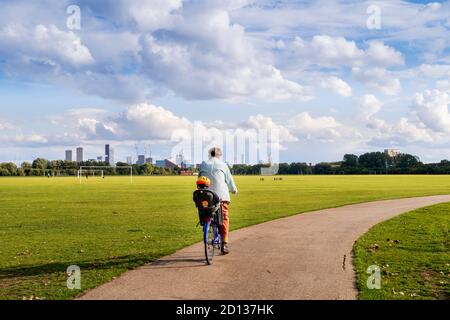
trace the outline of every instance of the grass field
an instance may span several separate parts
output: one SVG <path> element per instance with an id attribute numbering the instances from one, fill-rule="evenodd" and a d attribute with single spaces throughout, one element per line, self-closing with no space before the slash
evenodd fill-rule
<path id="1" fill-rule="evenodd" d="M 450 202 L 416 210 L 375 226 L 365 235 L 358 240 L 354 248 L 355 254 L 355 265 L 357 272 L 357 284 L 360 291 L 360 299 L 441 299 L 450 300 Z M 365 272 L 369 265 L 378 265 L 381 270 L 381 286 L 379 290 L 374 289 L 370 290 L 366 285 L 369 275 Z"/>
<path id="2" fill-rule="evenodd" d="M 80 185 L 75 178 L 0 178 L 0 237 L 2 241 L 0 248 L 0 299 L 70 299 L 81 292 L 66 289 L 66 267 L 74 264 L 81 267 L 82 277 L 82 292 L 109 280 L 125 271 L 201 240 L 201 230 L 195 227 L 197 222 L 196 211 L 191 200 L 194 183 L 194 177 L 136 177 L 132 186 L 128 178 L 108 177 L 104 180 L 91 178 Z M 373 200 L 450 193 L 450 176 L 380 176 L 285 176 L 283 181 L 275 181 L 268 177 L 262 182 L 259 177 L 235 177 L 240 193 L 233 200 L 231 207 L 231 227 L 235 229 L 281 217 L 317 209 Z"/>

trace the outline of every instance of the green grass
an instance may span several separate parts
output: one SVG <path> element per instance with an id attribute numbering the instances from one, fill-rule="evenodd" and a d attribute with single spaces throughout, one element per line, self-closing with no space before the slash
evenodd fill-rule
<path id="1" fill-rule="evenodd" d="M 412 211 L 377 225 L 357 241 L 354 248 L 355 257 L 354 262 L 357 273 L 357 283 L 361 299 L 443 299 L 450 300 L 450 203 L 445 203 Z M 369 265 L 378 265 L 381 270 L 381 289 L 368 289 L 366 284 L 369 276 L 366 272 Z"/>
<path id="2" fill-rule="evenodd" d="M 0 248 L 0 299 L 42 298 L 47 299 L 70 299 L 81 292 L 66 289 L 66 268 L 73 264 L 81 266 L 83 291 L 93 288 L 128 270 L 201 240 L 201 230 L 196 228 L 197 216 L 192 200 L 195 177 L 136 177 L 132 186 L 127 178 L 109 177 L 104 180 L 98 178 L 86 180 L 80 185 L 75 178 L 0 178 L 0 237 L 2 242 Z M 302 212 L 371 200 L 441 194 L 450 194 L 450 176 L 285 176 L 283 181 L 275 181 L 268 177 L 262 182 L 259 177 L 235 177 L 240 193 L 233 200 L 231 207 L 231 228 L 235 229 Z"/>

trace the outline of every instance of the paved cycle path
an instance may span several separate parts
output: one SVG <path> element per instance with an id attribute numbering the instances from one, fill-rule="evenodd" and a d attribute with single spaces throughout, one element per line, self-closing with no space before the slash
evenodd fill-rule
<path id="1" fill-rule="evenodd" d="M 204 256 L 202 243 L 195 244 L 140 268 L 127 272 L 116 279 L 82 295 L 80 299 L 222 299 L 230 300 L 239 299 L 356 299 L 355 275 L 352 263 L 352 248 L 355 241 L 377 223 L 414 209 L 443 202 L 450 202 L 450 195 L 436 196 L 379 201 L 352 205 L 301 214 L 264 223 L 232 232 L 230 236 L 230 254 L 225 256 L 216 256 L 213 266 L 206 266 Z"/>

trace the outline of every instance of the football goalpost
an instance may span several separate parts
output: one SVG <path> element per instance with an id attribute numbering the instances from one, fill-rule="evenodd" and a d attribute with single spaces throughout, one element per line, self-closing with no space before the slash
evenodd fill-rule
<path id="1" fill-rule="evenodd" d="M 81 166 L 77 172 L 77 177 L 81 185 L 82 179 L 83 175 L 84 176 L 88 177 L 90 175 L 95 176 L 96 173 L 100 174 L 101 178 L 105 177 L 104 172 L 110 170 L 124 169 L 129 170 L 130 179 L 130 183 L 133 183 L 133 167 L 131 166 L 114 166 L 116 167 L 108 166 Z"/>

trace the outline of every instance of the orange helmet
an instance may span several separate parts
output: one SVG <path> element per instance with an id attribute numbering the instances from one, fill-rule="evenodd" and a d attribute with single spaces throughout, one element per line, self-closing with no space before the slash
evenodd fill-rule
<path id="1" fill-rule="evenodd" d="M 200 176 L 196 182 L 197 187 L 198 186 L 202 185 L 203 186 L 210 186 L 211 184 L 210 179 L 204 176 Z"/>

